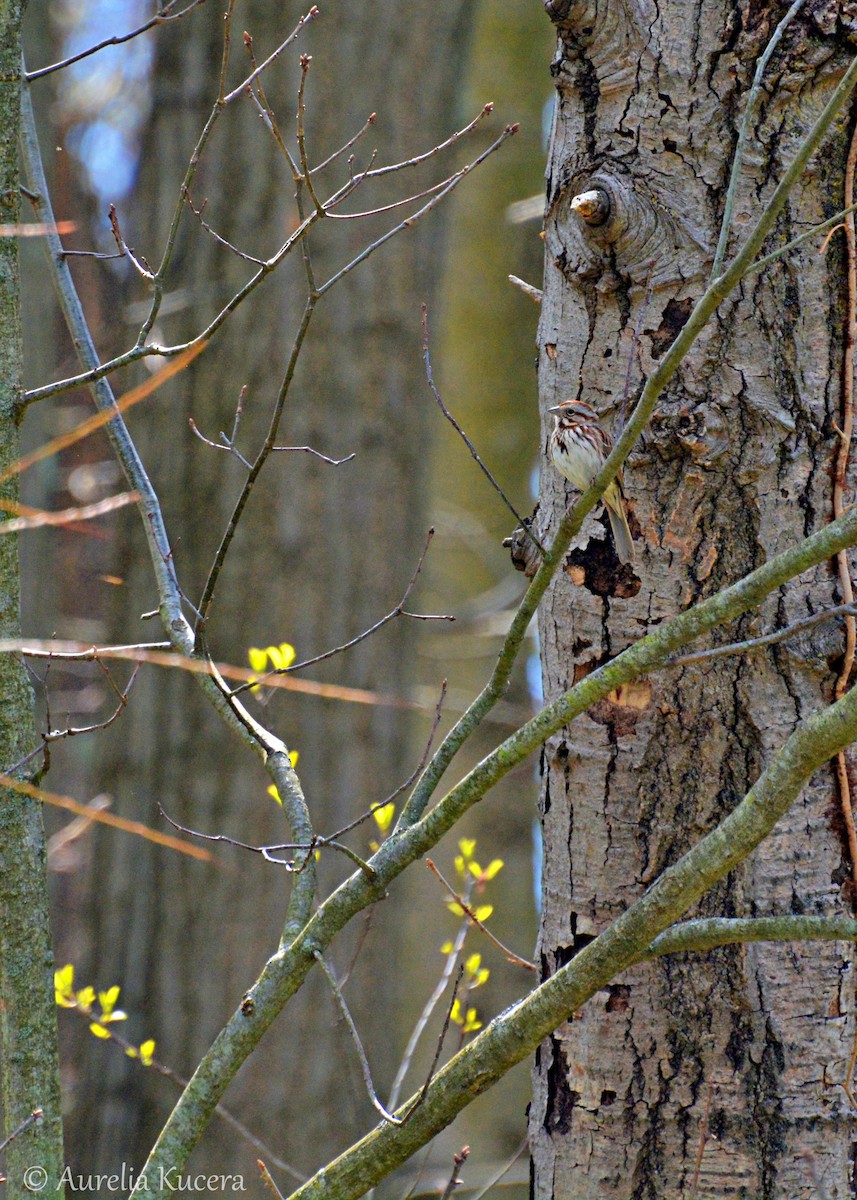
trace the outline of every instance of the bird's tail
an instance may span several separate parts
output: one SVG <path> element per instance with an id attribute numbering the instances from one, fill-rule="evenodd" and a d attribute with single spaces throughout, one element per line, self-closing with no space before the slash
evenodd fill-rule
<path id="1" fill-rule="evenodd" d="M 617 505 L 608 505 L 607 507 L 617 555 L 621 562 L 633 562 L 635 557 L 633 542 L 621 499 L 619 499 Z"/>

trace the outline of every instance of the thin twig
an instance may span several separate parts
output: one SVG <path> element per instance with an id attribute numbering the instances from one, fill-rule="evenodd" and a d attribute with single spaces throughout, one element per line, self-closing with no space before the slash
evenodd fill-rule
<path id="1" fill-rule="evenodd" d="M 51 512 L 34 509 L 27 509 L 20 515 L 0 523 L 0 535 L 44 527 L 73 527 L 76 523 L 87 521 L 138 501 L 139 493 L 135 491 L 121 493 L 87 505 Z M 22 511 L 26 507 L 10 501 L 2 501 L 0 507 L 8 510 L 11 506 Z"/>
<path id="2" fill-rule="evenodd" d="M 199 210 L 195 207 L 189 192 L 185 189 L 185 198 L 190 211 L 197 219 L 201 227 L 216 241 L 238 257 L 257 266 L 262 266 L 265 260 L 252 255 L 238 248 L 217 232 L 203 219 L 203 212 L 208 200 L 204 200 Z"/>
<path id="3" fill-rule="evenodd" d="M 512 284 L 518 288 L 536 304 L 541 306 L 543 295 L 542 290 L 528 283 L 515 275 L 511 274 L 507 278 Z"/>
<path id="4" fill-rule="evenodd" d="M 194 0 L 177 13 L 171 14 L 170 11 L 179 0 L 169 0 L 155 16 L 133 31 L 125 35 L 112 36 L 89 48 L 54 64 L 26 73 L 24 78 L 30 82 L 67 67 L 108 47 L 123 44 L 157 26 L 180 19 L 193 9 L 204 3 L 206 0 Z"/>
<path id="5" fill-rule="evenodd" d="M 338 840 L 345 834 L 366 821 L 377 811 L 394 802 L 397 797 L 411 785 L 423 769 L 428 758 L 436 731 L 440 722 L 443 705 L 447 689 L 447 680 L 443 680 L 441 693 L 436 706 L 433 724 L 420 760 L 411 775 L 388 796 L 383 800 L 372 805 L 369 810 L 330 836 Z"/>
<path id="6" fill-rule="evenodd" d="M 715 253 L 711 276 L 711 282 L 720 274 L 725 257 L 731 225 L 732 212 L 740 178 L 746 140 L 751 120 L 755 112 L 763 75 L 769 61 L 786 28 L 802 6 L 804 0 L 795 0 L 776 28 L 764 52 L 757 63 L 752 84 L 744 110 L 732 164 L 718 243 Z"/>
<path id="7" fill-rule="evenodd" d="M 504 1166 L 481 1187 L 471 1198 L 471 1200 L 482 1200 L 491 1190 L 496 1184 L 500 1182 L 511 1169 L 520 1157 L 528 1148 L 528 1138 L 526 1134 L 518 1148 Z"/>
<path id="8" fill-rule="evenodd" d="M 311 169 L 310 174 L 315 174 L 320 172 L 330 165 L 356 144 L 375 123 L 377 114 L 372 112 L 363 126 L 346 142 L 337 150 L 316 166 Z"/>
<path id="9" fill-rule="evenodd" d="M 857 609 L 853 604 L 843 604 L 826 609 L 799 620 L 784 628 L 765 635 L 670 659 L 663 663 L 661 669 L 678 668 L 735 654 L 742 654 L 783 641 L 812 626 L 840 616 L 855 616 Z"/>
<path id="10" fill-rule="evenodd" d="M 256 845 L 247 843 L 224 834 L 208 834 L 183 825 L 170 816 L 158 801 L 157 807 L 160 813 L 173 827 L 191 837 L 206 841 L 226 844 L 258 854 L 273 865 L 284 867 L 289 874 L 302 874 L 312 860 L 315 851 L 328 847 L 339 851 L 347 857 L 372 880 L 376 874 L 374 868 L 354 851 L 333 837 L 314 835 L 306 842 L 290 842 Z M 300 854 L 302 860 L 281 858 L 280 854 L 285 851 L 292 851 Z"/>
<path id="11" fill-rule="evenodd" d="M 427 381 L 437 403 L 443 414 L 465 443 L 472 457 L 521 527 L 543 556 L 546 551 L 522 516 L 516 510 L 501 487 L 483 461 L 472 442 L 445 405 L 433 378 L 430 355 L 426 305 L 422 303 L 421 308 L 423 356 Z"/>
<path id="12" fill-rule="evenodd" d="M 298 91 L 298 105 L 296 121 L 296 133 L 301 170 L 301 178 L 306 187 L 316 211 L 320 212 L 325 211 L 315 192 L 308 163 L 304 119 L 306 110 L 305 101 L 305 85 L 313 57 L 304 53 L 300 58 L 301 76 Z"/>
<path id="13" fill-rule="evenodd" d="M 257 1165 L 263 1182 L 269 1190 L 275 1196 L 276 1200 L 285 1200 L 284 1195 L 277 1186 L 265 1164 L 261 1159 L 257 1159 Z"/>
<path id="14" fill-rule="evenodd" d="M 316 950 L 314 956 L 319 964 L 329 984 L 344 1021 L 350 1033 L 356 1049 L 360 1063 L 365 1086 L 371 1102 L 383 1119 L 393 1125 L 399 1126 L 404 1124 L 405 1118 L 397 1118 L 385 1108 L 379 1099 L 373 1085 L 369 1064 L 357 1029 L 338 983 L 320 951 Z"/>
<path id="15" fill-rule="evenodd" d="M 110 222 L 112 234 L 117 245 L 119 257 L 127 257 L 138 272 L 147 282 L 154 282 L 154 276 L 146 261 L 140 256 L 138 257 L 132 248 L 128 246 L 121 232 L 115 205 L 111 203 L 108 210 L 108 217 Z"/>
<path id="16" fill-rule="evenodd" d="M 449 614 L 418 614 L 407 612 L 405 606 L 415 585 L 419 575 L 435 530 L 430 528 L 416 567 L 401 599 L 395 607 L 377 622 L 347 642 L 321 654 L 288 667 L 276 668 L 248 683 L 243 684 L 233 690 L 232 694 L 236 695 L 250 688 L 265 684 L 266 680 L 281 675 L 289 674 L 328 659 L 355 646 L 379 630 L 398 616 L 406 616 L 414 619 L 454 621 L 455 617 Z"/>
<path id="17" fill-rule="evenodd" d="M 231 31 L 235 0 L 228 0 L 227 10 L 224 16 L 224 31 L 218 94 L 218 99 L 221 105 L 225 103 L 225 95 L 226 77 L 231 44 Z"/>
<path id="18" fill-rule="evenodd" d="M 425 862 L 427 867 L 443 885 L 451 897 L 460 907 L 471 923 L 483 933 L 504 955 L 509 963 L 520 966 L 530 971 L 537 973 L 539 969 L 536 964 L 521 957 L 507 947 L 489 931 L 485 925 L 480 921 L 475 912 L 469 904 L 452 886 L 446 879 L 431 859 L 427 858 Z"/>
<path id="19" fill-rule="evenodd" d="M 305 445 L 303 446 L 274 446 L 271 448 L 272 452 L 305 452 L 333 466 L 339 466 L 356 459 L 356 453 L 352 452 L 343 458 L 337 459 L 330 457 L 311 447 Z"/>
<path id="20" fill-rule="evenodd" d="M 463 974 L 463 968 L 458 963 L 470 926 L 467 920 L 461 922 L 452 948 L 447 955 L 441 975 L 418 1018 L 411 1033 L 391 1087 L 388 1103 L 390 1110 L 396 1109 L 403 1082 L 411 1065 L 418 1044 L 428 1023 L 458 965 L 458 975 L 453 996 L 453 1000 Z"/>
<path id="21" fill-rule="evenodd" d="M 229 452 L 237 458 L 247 470 L 251 470 L 251 465 L 236 448 L 231 439 L 226 439 L 225 435 L 221 432 L 222 442 L 215 442 L 203 435 L 192 418 L 188 418 L 188 423 L 191 430 L 197 438 L 210 447 L 216 450 Z"/>
<path id="22" fill-rule="evenodd" d="M 478 127 L 483 120 L 493 113 L 494 106 L 493 102 L 487 102 L 474 119 L 460 130 L 455 132 L 442 142 L 438 143 L 428 151 L 396 163 L 376 168 L 361 174 L 367 179 L 374 179 L 400 170 L 418 165 L 427 161 L 451 147 Z M 517 125 L 513 128 L 517 132 Z"/>
<path id="23" fill-rule="evenodd" d="M 0 1152 L 4 1151 L 10 1143 L 28 1129 L 31 1125 L 41 1123 L 44 1115 L 42 1108 L 36 1107 L 0 1144 Z"/>
<path id="24" fill-rule="evenodd" d="M 223 97 L 223 104 L 229 104 L 257 79 L 268 66 L 275 61 L 286 48 L 295 40 L 306 25 L 319 14 L 319 8 L 314 4 L 309 11 L 300 19 L 296 27 L 288 37 L 246 78 L 234 89 Z"/>
<path id="25" fill-rule="evenodd" d="M 448 1181 L 440 1200 L 449 1200 L 456 1188 L 462 1185 L 463 1180 L 458 1177 L 458 1171 L 470 1154 L 470 1146 L 464 1146 L 458 1153 L 453 1154 L 453 1167 L 451 1176 Z"/>
<path id="26" fill-rule="evenodd" d="M 389 230 L 357 255 L 348 263 L 327 280 L 319 289 L 319 295 L 323 295 L 342 278 L 388 241 L 402 231 L 410 228 L 431 211 L 456 188 L 467 175 L 501 147 L 507 139 L 517 133 L 520 125 L 507 125 L 498 138 L 484 151 L 459 171 L 445 188 L 426 203 L 423 207 Z M 365 173 L 362 178 L 370 178 L 383 171 Z M 395 170 L 412 164 L 410 162 L 396 165 Z M 437 148 L 424 157 L 437 152 Z"/>

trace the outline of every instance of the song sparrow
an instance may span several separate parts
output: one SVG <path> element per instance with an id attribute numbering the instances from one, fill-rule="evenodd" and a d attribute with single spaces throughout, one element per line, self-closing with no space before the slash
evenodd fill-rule
<path id="1" fill-rule="evenodd" d="M 605 461 L 613 446 L 612 437 L 600 426 L 596 411 L 588 404 L 578 400 L 568 400 L 548 409 L 555 417 L 555 426 L 550 436 L 549 448 L 553 464 L 574 487 L 582 491 L 587 488 Z M 633 562 L 634 548 L 624 509 L 621 474 L 610 484 L 603 498 L 609 517 L 617 555 L 621 562 Z"/>

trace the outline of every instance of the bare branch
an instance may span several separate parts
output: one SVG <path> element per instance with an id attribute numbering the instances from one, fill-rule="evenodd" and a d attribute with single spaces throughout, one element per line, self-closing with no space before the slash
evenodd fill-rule
<path id="1" fill-rule="evenodd" d="M 506 126 L 502 133 L 489 147 L 453 176 L 448 185 L 421 208 L 377 239 L 331 277 L 319 289 L 319 295 L 323 295 L 343 277 L 398 233 L 413 226 L 456 188 L 463 178 L 492 154 L 510 137 L 518 131 L 519 126 L 515 124 Z M 389 170 L 397 170 L 419 160 L 415 159 L 391 168 L 383 168 L 376 171 L 364 173 L 360 180 L 373 177 Z M 422 157 L 429 157 L 448 144 L 449 140 Z"/>
<path id="2" fill-rule="evenodd" d="M 203 4 L 206 0 L 193 0 L 183 9 L 176 13 L 171 12 L 178 0 L 169 0 L 154 17 L 128 34 L 110 37 L 87 49 L 56 63 L 25 74 L 24 78 L 30 82 L 67 67 L 92 55 L 107 47 L 123 44 L 157 26 L 179 20 L 195 8 Z"/>
<path id="3" fill-rule="evenodd" d="M 370 115 L 364 125 L 346 142 L 337 150 L 315 167 L 311 169 L 310 174 L 315 174 L 320 172 L 339 158 L 344 153 L 351 149 L 365 134 L 375 123 L 377 114 L 373 112 Z"/>
<path id="4" fill-rule="evenodd" d="M 266 261 L 241 250 L 215 231 L 203 218 L 202 214 L 207 204 L 207 198 L 198 210 L 194 205 L 188 189 L 184 193 L 185 199 L 191 212 L 197 219 L 201 227 L 216 241 L 238 257 L 257 266 L 263 266 Z"/>
<path id="5" fill-rule="evenodd" d="M 483 120 L 493 113 L 494 106 L 493 102 L 487 102 L 475 118 L 464 127 L 433 147 L 428 151 L 396 163 L 376 168 L 362 173 L 364 178 L 369 179 L 377 178 L 382 176 L 424 163 L 454 145 L 476 129 Z M 516 132 L 518 126 L 507 126 L 507 132 Z"/>
<path id="6" fill-rule="evenodd" d="M 124 492 L 88 505 L 70 508 L 54 512 L 26 509 L 24 514 L 0 523 L 0 535 L 31 529 L 45 527 L 66 527 L 104 515 L 139 500 L 139 492 Z M 4 500 L 0 506 L 7 509 L 12 506 L 13 502 Z M 15 509 L 24 510 L 25 506 L 14 504 Z"/>
<path id="7" fill-rule="evenodd" d="M 287 47 L 294 42 L 305 26 L 320 13 L 317 6 L 313 5 L 306 15 L 302 17 L 293 31 L 259 66 L 234 89 L 222 98 L 222 104 L 226 105 L 230 103 L 254 82 L 254 81 L 270 64 L 274 62 Z"/>
<path id="8" fill-rule="evenodd" d="M 463 1146 L 460 1152 L 453 1154 L 453 1167 L 451 1176 L 445 1188 L 440 1200 L 449 1200 L 455 1190 L 463 1184 L 463 1180 L 458 1177 L 458 1171 L 470 1154 L 470 1146 Z"/>
<path id="9" fill-rule="evenodd" d="M 309 446 L 271 446 L 272 452 L 305 452 L 333 466 L 339 466 L 351 461 L 357 457 L 354 451 L 343 458 L 337 459 L 332 458 Z"/>
<path id="10" fill-rule="evenodd" d="M 750 652 L 774 644 L 792 637 L 805 629 L 830 619 L 842 616 L 855 616 L 857 609 L 853 604 L 844 604 L 820 611 L 769 634 L 671 659 L 662 664 L 662 669 L 683 667 L 700 662 L 704 662 L 736 654 Z"/>

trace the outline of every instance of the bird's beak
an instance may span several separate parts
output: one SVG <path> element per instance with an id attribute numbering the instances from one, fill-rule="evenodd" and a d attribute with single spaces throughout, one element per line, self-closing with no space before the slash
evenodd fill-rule
<path id="1" fill-rule="evenodd" d="M 558 405 L 547 408 L 547 412 L 553 414 L 559 414 L 560 410 L 560 406 Z"/>

